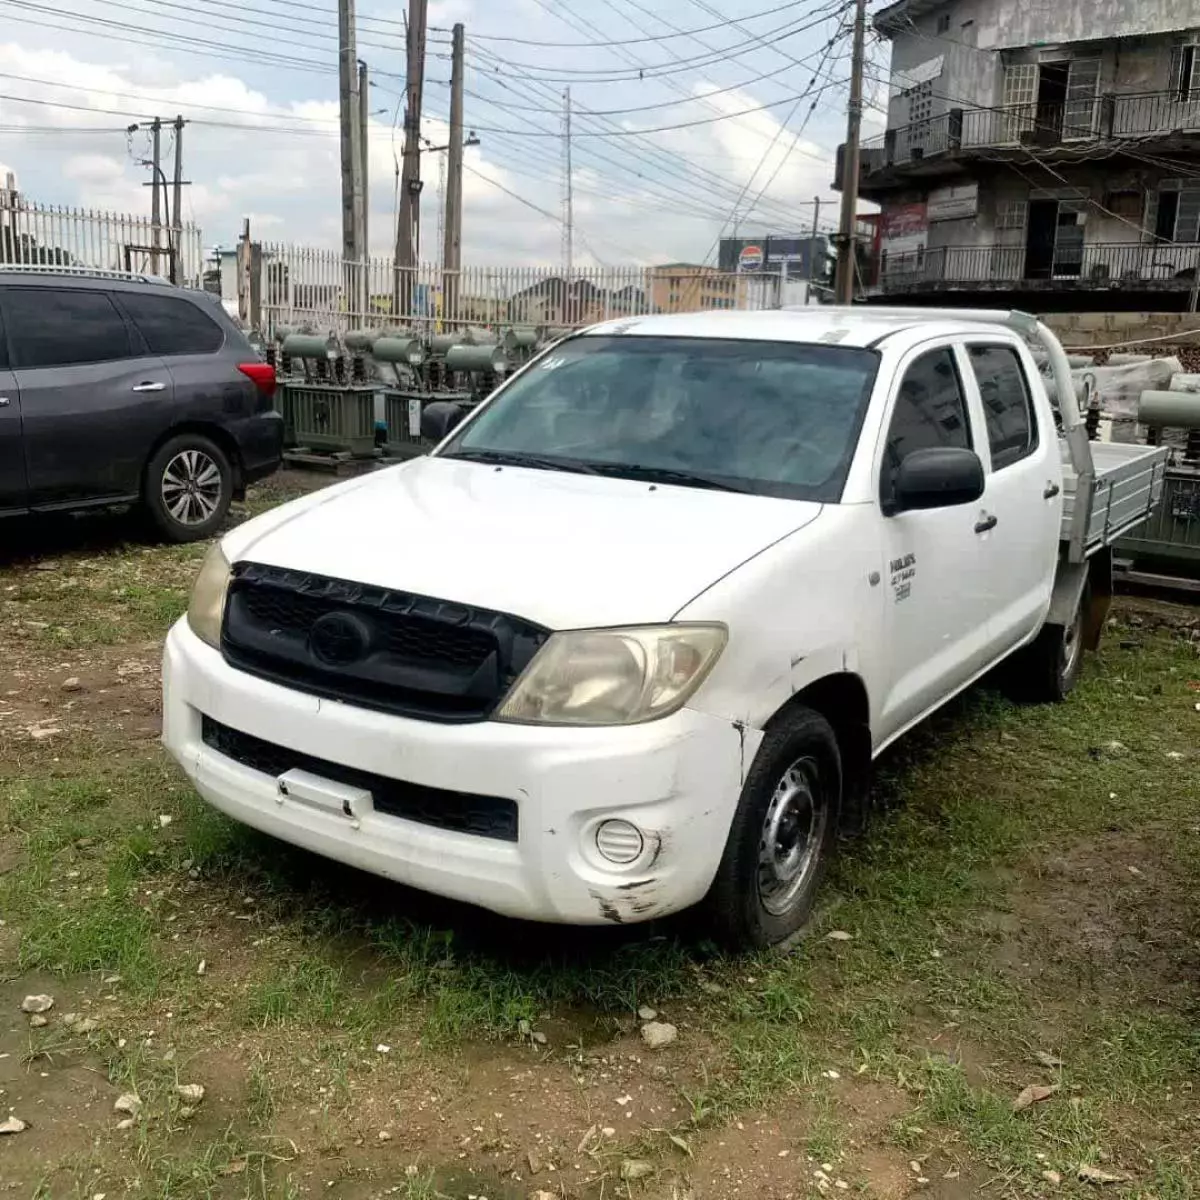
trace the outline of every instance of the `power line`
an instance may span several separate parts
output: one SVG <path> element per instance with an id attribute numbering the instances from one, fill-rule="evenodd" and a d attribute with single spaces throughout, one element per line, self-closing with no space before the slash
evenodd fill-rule
<path id="1" fill-rule="evenodd" d="M 526 71 L 559 71 L 567 74 L 536 76 L 546 82 L 575 82 L 580 83 L 629 82 L 634 78 L 640 80 L 678 74 L 684 71 L 699 69 L 726 61 L 740 50 L 763 45 L 770 37 L 779 40 L 792 37 L 816 27 L 829 18 L 831 11 L 824 11 L 807 23 L 787 24 L 726 48 L 711 50 L 690 59 L 672 58 L 666 63 L 636 63 L 627 70 L 614 68 L 573 69 L 559 66 L 552 67 L 505 59 L 505 66 Z M 534 1 L 564 23 L 571 25 L 571 21 L 561 13 L 549 8 L 540 0 Z M 591 23 L 576 14 L 571 14 L 586 25 Z M 586 78 L 598 75 L 609 76 L 603 79 Z"/>
<path id="2" fill-rule="evenodd" d="M 169 96 L 155 96 L 95 87 L 89 84 L 71 84 L 1 72 L 0 78 L 14 81 L 90 94 L 114 96 L 120 98 L 151 103 L 160 107 L 185 105 L 190 109 L 197 109 L 256 118 L 266 116 L 317 124 L 337 125 L 338 118 L 309 117 L 300 114 L 269 110 L 257 111 L 209 105 Z"/>
<path id="3" fill-rule="evenodd" d="M 733 183 L 717 173 L 695 165 L 650 142 L 648 150 L 626 143 L 622 147 L 624 159 L 646 164 L 679 180 L 691 190 L 699 186 L 711 191 L 733 191 Z M 583 146 L 581 150 L 600 162 L 615 167 L 617 171 L 632 175 L 643 184 L 660 187 L 668 194 L 664 197 L 670 204 L 679 194 L 680 184 L 651 177 L 631 168 L 627 162 L 603 153 L 595 147 Z M 530 119 L 517 114 L 518 118 L 535 130 L 543 128 Z M 544 92 L 555 95 L 546 84 L 531 83 Z M 517 86 L 497 80 L 498 85 L 514 92 Z M 682 194 L 689 200 L 694 199 L 694 190 Z M 612 126 L 612 122 L 600 117 L 600 124 Z M 515 94 L 531 95 L 527 90 Z"/>
<path id="4" fill-rule="evenodd" d="M 788 122 L 793 119 L 797 110 L 805 97 L 803 93 L 797 99 L 785 122 L 778 127 L 775 137 L 764 151 L 758 163 L 742 188 L 737 200 L 722 225 L 713 244 L 704 260 L 706 264 L 719 249 L 720 241 L 729 225 L 736 222 L 738 208 L 776 144 L 779 137 Z M 826 45 L 820 66 L 827 62 L 833 47 L 842 34 L 841 29 Z M 804 121 L 796 132 L 792 147 L 794 149 L 815 108 L 815 99 Z M 758 199 L 766 192 L 778 173 L 779 168 L 760 192 Z M 814 72 L 807 91 L 811 91 L 818 77 L 818 72 Z M 781 161 L 780 168 L 788 156 L 786 154 Z"/>
<path id="5" fill-rule="evenodd" d="M 635 130 L 593 131 L 580 131 L 576 136 L 600 138 L 628 138 L 711 125 L 780 107 L 786 104 L 805 98 L 804 92 L 751 107 L 713 117 Z M 479 133 L 513 133 L 518 131 L 475 125 L 474 130 Z M 534 136 L 557 137 L 561 135 L 553 131 L 542 131 L 538 133 L 529 133 L 521 131 L 521 136 Z M 820 161 L 826 161 L 824 156 L 807 155 Z"/>
<path id="6" fill-rule="evenodd" d="M 57 10 L 27 3 L 23 0 L 0 0 L 2 4 L 12 7 L 57 15 L 73 16 L 88 23 L 101 24 L 124 32 L 106 32 L 102 29 L 88 30 L 88 36 L 119 42 L 124 45 L 137 45 L 159 50 L 167 49 L 186 50 L 191 54 L 258 66 L 271 66 L 325 74 L 331 73 L 335 69 L 310 60 L 277 55 L 262 51 L 239 53 L 224 43 L 218 43 L 171 34 L 165 31 L 147 30 L 142 27 L 74 13 L 64 14 Z M 25 24 L 71 33 L 79 33 L 78 26 L 57 23 L 40 18 L 27 16 L 22 18 Z M 170 38 L 180 44 L 164 46 L 161 42 L 128 35 L 140 32 Z"/>
<path id="7" fill-rule="evenodd" d="M 700 102 L 716 96 L 740 90 L 748 83 L 756 82 L 768 76 L 759 76 L 754 80 L 746 81 L 700 95 L 679 100 L 666 101 L 654 104 L 616 109 L 583 109 L 592 117 L 612 116 L 674 108 L 689 102 Z M 556 110 L 540 105 L 515 105 L 502 102 L 467 89 L 468 94 L 484 103 L 494 104 L 508 111 L 517 112 L 531 112 L 550 116 Z M 815 93 L 819 95 L 832 88 L 845 86 L 845 79 L 833 79 L 827 83 Z M 790 96 L 772 103 L 776 105 L 786 103 L 796 97 Z M 769 74 L 776 75 L 791 70 L 790 65 Z"/>
<path id="8" fill-rule="evenodd" d="M 549 48 L 567 48 L 594 49 L 638 45 L 666 41 L 727 27 L 735 23 L 731 20 L 723 19 L 717 23 L 687 31 L 678 31 L 668 34 L 629 39 L 576 42 L 557 42 L 500 35 L 489 35 L 473 34 L 473 40 L 528 45 Z M 749 21 L 799 7 L 802 0 L 795 1 L 743 16 L 741 20 Z M 444 28 L 437 32 L 447 32 Z"/>

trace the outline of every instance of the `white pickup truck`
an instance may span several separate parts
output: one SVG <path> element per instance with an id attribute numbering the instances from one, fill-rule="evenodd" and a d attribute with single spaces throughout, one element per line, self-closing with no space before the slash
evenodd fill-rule
<path id="1" fill-rule="evenodd" d="M 378 875 L 517 917 L 573 923 L 637 922 L 703 903 L 714 931 L 735 944 L 762 946 L 788 939 L 805 923 L 839 823 L 862 809 L 874 756 L 1005 658 L 1021 654 L 1015 675 L 1034 697 L 1061 699 L 1077 679 L 1084 646 L 1098 641 L 1111 588 L 1110 543 L 1148 515 L 1160 490 L 1165 450 L 1089 443 L 1074 400 L 1057 415 L 1048 395 L 1074 396 L 1064 350 L 1037 320 L 1019 313 L 824 309 L 638 317 L 595 326 L 546 350 L 470 414 L 449 403 L 427 409 L 427 429 L 444 438 L 431 455 L 309 495 L 233 529 L 206 557 L 187 616 L 170 632 L 165 651 L 164 740 L 206 800 L 245 824 Z M 1040 376 L 1031 344 L 1050 360 L 1052 388 Z"/>

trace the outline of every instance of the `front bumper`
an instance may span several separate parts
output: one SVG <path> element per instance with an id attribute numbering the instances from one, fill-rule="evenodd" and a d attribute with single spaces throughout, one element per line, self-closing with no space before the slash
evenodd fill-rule
<path id="1" fill-rule="evenodd" d="M 208 802 L 239 821 L 311 851 L 413 887 L 520 918 L 578 924 L 643 921 L 688 907 L 704 897 L 716 873 L 740 791 L 744 756 L 751 754 L 741 731 L 725 721 L 686 709 L 668 718 L 639 726 L 597 729 L 548 728 L 487 722 L 452 726 L 406 719 L 319 699 L 236 671 L 180 621 L 168 636 L 164 664 L 164 742 Z M 516 843 L 438 828 L 378 812 L 368 804 L 350 817 L 281 796 L 277 780 L 210 749 L 201 736 L 202 714 L 256 738 L 354 769 L 440 789 L 508 798 L 518 805 L 519 831 Z M 624 869 L 604 862 L 594 848 L 594 825 L 612 816 L 624 818 L 642 829 L 646 843 L 642 858 Z"/>

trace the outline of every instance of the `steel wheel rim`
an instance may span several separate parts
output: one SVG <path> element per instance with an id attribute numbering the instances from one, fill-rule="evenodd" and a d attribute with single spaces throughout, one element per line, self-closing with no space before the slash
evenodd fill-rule
<path id="1" fill-rule="evenodd" d="M 828 810 L 821 793 L 818 767 L 813 759 L 806 757 L 795 761 L 782 773 L 767 809 L 760 835 L 758 881 L 759 900 L 765 910 L 773 916 L 783 916 L 793 907 L 815 874 L 828 818 Z"/>
<path id="2" fill-rule="evenodd" d="M 220 467 L 205 451 L 197 449 L 182 450 L 169 460 L 163 472 L 160 490 L 164 507 L 171 517 L 181 525 L 190 526 L 202 525 L 211 519 L 219 509 L 223 483 Z"/>
<path id="3" fill-rule="evenodd" d="M 1083 613 L 1081 605 L 1070 624 L 1064 629 L 1062 645 L 1062 679 L 1065 681 L 1070 679 L 1076 667 L 1083 649 Z"/>

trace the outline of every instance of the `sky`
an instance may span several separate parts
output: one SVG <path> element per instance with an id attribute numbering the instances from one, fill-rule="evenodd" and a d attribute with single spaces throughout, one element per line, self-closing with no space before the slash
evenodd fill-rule
<path id="1" fill-rule="evenodd" d="M 561 262 L 564 89 L 571 90 L 576 265 L 711 261 L 721 232 L 756 236 L 810 232 L 818 197 L 821 228 L 836 221 L 838 198 L 832 191 L 834 151 L 844 137 L 849 51 L 842 0 L 430 0 L 422 135 L 438 147 L 448 142 L 450 29 L 458 21 L 466 27 L 465 123 L 481 141 L 465 152 L 463 264 L 541 266 Z M 233 245 L 247 217 L 256 240 L 335 248 L 341 240 L 336 0 L 0 0 L 0 173 L 14 171 L 23 195 L 40 202 L 140 213 L 149 211 L 147 118 L 184 116 L 184 218 L 201 226 L 205 246 Z M 396 167 L 402 144 L 405 0 L 358 0 L 358 54 L 372 69 L 369 181 L 371 253 L 388 254 L 394 238 Z M 422 260 L 437 260 L 441 153 L 423 155 Z M 872 47 L 865 133 L 878 132 L 887 49 Z M 163 149 L 169 174 L 173 143 L 164 132 Z"/>

